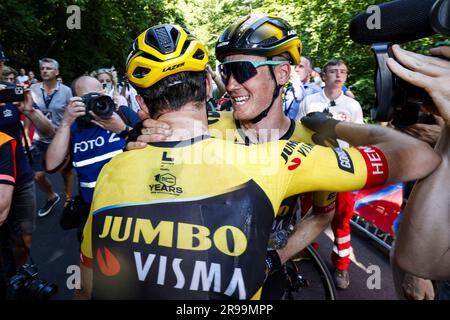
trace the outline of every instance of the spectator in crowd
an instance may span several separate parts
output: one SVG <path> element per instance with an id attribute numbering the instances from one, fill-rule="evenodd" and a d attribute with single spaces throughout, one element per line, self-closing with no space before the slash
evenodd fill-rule
<path id="1" fill-rule="evenodd" d="M 22 84 L 29 80 L 29 78 L 26 74 L 26 72 L 24 68 L 21 68 L 19 71 L 19 76 L 17 76 L 17 82 L 18 84 Z"/>
<path id="2" fill-rule="evenodd" d="M 301 59 L 301 63 L 294 68 L 297 73 L 299 76 L 301 82 L 302 82 L 304 90 L 305 90 L 305 96 L 313 94 L 321 91 L 322 89 L 323 88 L 311 82 L 310 83 L 311 76 L 312 78 L 313 67 L 313 63 L 311 58 L 307 56 L 302 56 Z"/>
<path id="3" fill-rule="evenodd" d="M 121 96 L 125 97 L 127 104 L 134 112 L 139 113 L 140 109 L 140 108 L 136 100 L 137 93 L 135 89 L 130 85 L 127 78 L 125 77 L 123 81 L 118 85 L 119 91 Z"/>
<path id="4" fill-rule="evenodd" d="M 35 75 L 33 71 L 29 71 L 28 74 L 29 79 L 28 80 L 30 84 L 31 85 L 39 82 L 35 77 Z"/>
<path id="5" fill-rule="evenodd" d="M 32 85 L 31 90 L 35 108 L 41 111 L 52 123 L 55 128 L 58 128 L 63 117 L 64 111 L 72 95 L 70 88 L 57 81 L 59 73 L 59 65 L 56 60 L 49 58 L 45 58 L 39 61 L 40 72 L 43 82 Z M 38 216 L 43 217 L 50 213 L 55 205 L 59 202 L 60 196 L 55 192 L 51 182 L 46 175 L 43 164 L 45 153 L 52 139 L 42 135 L 36 127 L 37 131 L 33 138 L 32 146 L 33 168 L 35 172 L 35 178 L 39 186 L 47 194 L 47 200 L 43 206 L 38 210 Z M 71 201 L 73 190 L 73 175 L 71 166 L 67 166 L 62 172 L 64 183 L 65 201 Z M 28 133 L 29 123 L 26 123 L 25 132 Z"/>
<path id="6" fill-rule="evenodd" d="M 54 129 L 50 121 L 44 116 L 40 110 L 33 108 L 33 102 L 31 92 L 26 90 L 24 94 L 24 101 L 16 104 L 12 103 L 0 104 L 0 125 L 1 131 L 14 138 L 17 143 L 16 158 L 16 178 L 11 207 L 8 218 L 10 227 L 7 238 L 13 241 L 13 247 L 14 261 L 9 261 L 8 275 L 10 276 L 15 273 L 17 268 L 24 264 L 27 260 L 32 241 L 32 234 L 35 228 L 36 206 L 36 197 L 34 183 L 34 174 L 31 167 L 30 162 L 25 153 L 25 148 L 22 143 L 20 113 L 23 113 L 40 132 L 45 136 L 52 137 L 54 134 Z M 7 59 L 0 44 L 0 75 L 3 71 L 3 63 Z M 0 81 L 0 91 L 12 84 Z M 5 247 L 1 246 L 5 251 Z"/>
<path id="7" fill-rule="evenodd" d="M 360 104 L 355 100 L 344 95 L 342 88 L 347 78 L 347 67 L 344 61 L 336 59 L 332 59 L 325 64 L 323 68 L 323 78 L 325 85 L 323 91 L 308 96 L 302 101 L 298 118 L 298 120 L 312 112 L 324 112 L 330 114 L 334 119 L 347 122 L 359 123 L 363 124 L 363 113 Z M 334 277 L 336 286 L 341 289 L 346 289 L 350 283 L 349 275 L 347 270 L 350 264 L 350 250 L 351 246 L 350 233 L 350 221 L 353 215 L 355 201 L 352 192 L 338 193 L 335 214 L 331 223 L 333 232 L 335 237 L 332 255 L 332 261 L 335 268 Z M 338 141 L 341 148 L 350 146 L 345 141 Z"/>
<path id="8" fill-rule="evenodd" d="M 81 199 L 88 209 L 91 205 L 93 193 L 98 175 L 103 166 L 114 156 L 122 152 L 128 132 L 139 120 L 138 115 L 126 106 L 120 106 L 109 119 L 101 119 L 91 111 L 92 121 L 86 121 L 86 108 L 80 97 L 90 93 L 104 94 L 103 85 L 96 79 L 89 76 L 81 76 L 72 82 L 72 90 L 74 95 L 66 109 L 58 130 L 47 150 L 45 163 L 47 171 L 54 172 L 64 167 L 67 161 L 71 160 L 79 181 Z M 93 144 L 91 148 L 80 148 L 81 145 L 93 140 L 102 142 Z"/>
<path id="9" fill-rule="evenodd" d="M 5 65 L 3 68 L 2 76 L 2 80 L 9 83 L 15 83 L 17 75 L 17 71 L 14 69 Z"/>
<path id="10" fill-rule="evenodd" d="M 290 82 L 287 87 L 285 91 L 284 102 L 283 106 L 285 114 L 292 119 L 296 118 L 299 111 L 300 104 L 305 96 L 319 92 L 323 89 L 315 84 L 309 82 L 311 76 L 312 70 L 312 61 L 310 57 L 302 56 L 301 59 L 300 64 L 296 65 L 291 68 L 291 73 Z"/>
<path id="11" fill-rule="evenodd" d="M 431 50 L 432 57 L 410 52 L 395 45 L 391 48 L 398 62 L 391 58 L 387 61 L 391 71 L 404 80 L 416 86 L 425 89 L 432 99 L 435 105 L 428 105 L 427 109 L 440 115 L 445 123 L 440 137 L 434 149 L 441 154 L 443 159 L 440 165 L 432 174 L 416 183 L 406 206 L 402 223 L 400 227 L 395 247 L 394 260 L 402 270 L 424 279 L 441 280 L 450 280 L 450 221 L 449 217 L 450 197 L 449 185 L 450 177 L 450 91 L 450 46 L 439 47 Z M 448 289 L 448 281 L 445 285 Z"/>
<path id="12" fill-rule="evenodd" d="M 312 83 L 322 88 L 326 85 L 322 79 L 322 71 L 320 67 L 314 67 L 312 71 L 311 72 L 311 83 Z"/>
<path id="13" fill-rule="evenodd" d="M 128 102 L 126 98 L 120 94 L 118 87 L 116 74 L 114 69 L 101 68 L 91 72 L 91 76 L 97 79 L 101 84 L 103 88 L 105 94 L 111 97 L 118 106 L 128 106 Z"/>
<path id="14" fill-rule="evenodd" d="M 291 66 L 289 82 L 284 86 L 283 105 L 283 110 L 285 115 L 291 119 L 295 119 L 296 118 L 301 100 L 304 98 L 305 92 L 301 81 L 299 75 L 296 70 L 296 66 Z"/>
<path id="15" fill-rule="evenodd" d="M 212 69 L 210 65 L 208 63 L 207 67 L 207 71 L 211 74 L 213 81 L 213 98 L 218 100 L 219 99 L 226 93 L 226 89 L 225 86 L 222 81 L 220 76 L 218 76 L 216 72 Z"/>

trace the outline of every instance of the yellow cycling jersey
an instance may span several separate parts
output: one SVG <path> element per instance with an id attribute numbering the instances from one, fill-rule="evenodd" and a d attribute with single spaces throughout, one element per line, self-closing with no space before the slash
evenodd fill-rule
<path id="1" fill-rule="evenodd" d="M 363 148 L 335 149 L 290 141 L 276 141 L 266 144 L 247 146 L 204 136 L 187 141 L 154 143 L 143 149 L 123 153 L 113 158 L 103 169 L 98 178 L 90 214 L 84 230 L 82 245 L 82 264 L 93 269 L 93 299 L 245 299 L 257 297 L 265 277 L 264 266 L 267 244 L 272 222 L 283 199 L 292 195 L 313 190 L 347 191 L 384 184 L 388 174 L 387 161 L 379 150 L 372 147 Z"/>
<path id="2" fill-rule="evenodd" d="M 240 122 L 233 117 L 233 112 L 208 112 L 208 125 L 211 135 L 217 138 L 221 138 L 241 144 L 251 144 L 241 127 Z M 273 223 L 272 231 L 285 229 L 291 224 L 295 224 L 295 211 L 297 207 L 298 195 L 293 195 L 283 200 L 279 207 L 277 217 Z M 321 139 L 315 139 L 316 133 L 306 127 L 302 124 L 291 119 L 290 128 L 281 136 L 279 140 L 290 140 L 312 144 L 320 143 L 323 145 L 330 145 L 330 143 Z M 335 208 L 336 192 L 314 192 L 312 198 L 313 200 L 314 212 L 324 214 L 331 212 Z"/>

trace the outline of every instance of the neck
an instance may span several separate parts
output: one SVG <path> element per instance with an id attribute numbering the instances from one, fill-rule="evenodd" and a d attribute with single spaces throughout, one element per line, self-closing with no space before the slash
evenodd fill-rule
<path id="1" fill-rule="evenodd" d="M 200 109 L 195 106 L 194 103 L 188 103 L 176 111 L 170 111 L 163 114 L 156 120 L 162 121 L 170 125 L 172 131 L 172 135 L 166 138 L 165 141 L 178 141 L 187 140 L 208 133 L 208 126 L 207 115 L 204 104 Z"/>
<path id="2" fill-rule="evenodd" d="M 278 140 L 288 131 L 291 122 L 289 118 L 283 113 L 281 95 L 274 102 L 267 116 L 257 123 L 253 123 L 247 120 L 241 120 L 240 122 L 241 126 L 244 131 L 245 135 L 250 139 L 251 143 L 255 143 L 255 144 Z"/>
<path id="3" fill-rule="evenodd" d="M 56 79 L 51 79 L 53 80 L 47 80 L 43 82 L 43 86 L 46 91 L 49 91 L 55 89 L 57 85 L 57 83 Z"/>
<path id="4" fill-rule="evenodd" d="M 325 94 L 329 100 L 335 100 L 340 96 L 342 92 L 342 88 L 340 87 L 329 87 L 325 86 L 324 91 Z"/>

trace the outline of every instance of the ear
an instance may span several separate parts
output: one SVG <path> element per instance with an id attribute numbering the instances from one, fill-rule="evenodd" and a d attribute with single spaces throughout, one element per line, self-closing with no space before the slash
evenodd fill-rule
<path id="1" fill-rule="evenodd" d="M 275 74 L 277 81 L 278 84 L 281 85 L 285 85 L 290 79 L 291 70 L 291 66 L 287 63 L 285 63 L 278 65 L 275 69 Z"/>
<path id="2" fill-rule="evenodd" d="M 143 113 L 146 117 L 147 118 L 151 117 L 150 116 L 148 108 L 145 102 L 143 97 L 140 95 L 136 95 L 136 97 L 135 98 L 141 110 L 139 113 L 140 115 L 140 117 L 142 117 L 141 114 Z"/>
<path id="3" fill-rule="evenodd" d="M 206 100 L 209 101 L 212 97 L 212 96 L 213 89 L 212 80 L 213 82 L 211 74 L 208 71 L 206 74 L 206 80 L 205 78 L 206 84 Z"/>

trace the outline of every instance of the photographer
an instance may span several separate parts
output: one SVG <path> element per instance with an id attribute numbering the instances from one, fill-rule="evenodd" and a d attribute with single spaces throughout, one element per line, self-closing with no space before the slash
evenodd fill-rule
<path id="1" fill-rule="evenodd" d="M 131 127 L 139 121 L 137 114 L 125 105 L 116 109 L 112 99 L 104 95 L 103 87 L 97 79 L 89 76 L 83 76 L 76 79 L 72 84 L 73 97 L 67 107 L 59 128 L 47 151 L 45 164 L 47 172 L 55 172 L 63 168 L 70 159 L 78 175 L 81 197 L 73 201 L 81 201 L 88 212 L 91 203 L 97 177 L 103 167 L 112 157 L 121 152 L 125 144 L 125 138 Z M 111 104 L 110 115 L 102 118 L 95 114 L 95 110 L 87 110 L 86 105 L 93 105 L 93 97 L 99 97 L 108 98 Z M 102 112 L 107 109 L 106 105 L 101 104 Z"/>
<path id="2" fill-rule="evenodd" d="M 25 149 L 22 143 L 22 127 L 19 114 L 23 113 L 34 125 L 43 134 L 50 137 L 54 136 L 54 130 L 52 124 L 40 111 L 33 108 L 31 94 L 28 90 L 24 91 L 23 101 L 2 103 L 4 102 L 0 101 L 0 130 L 15 139 L 17 143 L 16 158 L 16 176 L 15 187 L 12 198 L 8 219 L 10 227 L 7 237 L 7 241 L 13 241 L 15 246 L 14 253 L 14 258 L 9 261 L 4 261 L 5 265 L 9 263 L 8 268 L 12 272 L 27 261 L 28 255 L 32 240 L 32 233 L 35 227 L 36 195 L 35 196 L 34 174 L 31 168 L 30 162 L 24 150 Z M 6 57 L 0 44 L 0 74 L 2 73 L 3 65 Z M 0 91 L 9 88 L 15 88 L 14 84 L 8 83 L 0 80 Z M 2 244 L 0 247 L 4 252 L 7 248 Z M 9 271 L 7 276 L 13 275 Z"/>
<path id="3" fill-rule="evenodd" d="M 432 56 L 426 56 L 403 50 L 397 45 L 392 48 L 398 62 L 391 58 L 387 61 L 391 71 L 404 80 L 418 87 L 425 89 L 435 104 L 427 109 L 439 113 L 443 118 L 445 122 L 440 138 L 434 149 L 442 155 L 442 161 L 439 167 L 429 176 L 416 184 L 406 207 L 402 224 L 400 228 L 395 248 L 394 259 L 400 268 L 415 275 L 428 279 L 445 280 L 450 279 L 450 218 L 449 214 L 450 200 L 449 190 L 450 172 L 450 63 L 450 46 L 431 49 Z"/>

